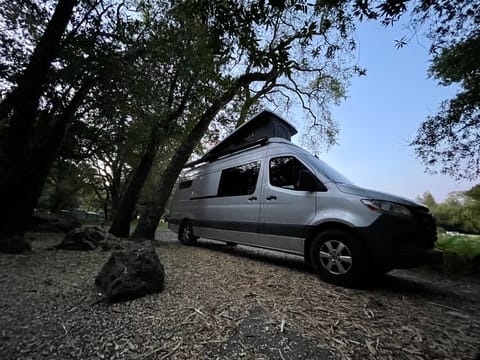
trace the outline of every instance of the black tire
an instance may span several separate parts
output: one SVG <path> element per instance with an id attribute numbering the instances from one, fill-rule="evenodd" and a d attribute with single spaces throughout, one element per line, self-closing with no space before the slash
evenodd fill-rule
<path id="1" fill-rule="evenodd" d="M 373 269 L 373 271 L 374 273 L 379 274 L 386 274 L 394 270 L 394 268 L 390 267 L 381 267 L 383 268 Z"/>
<path id="2" fill-rule="evenodd" d="M 192 225 L 190 221 L 186 220 L 184 220 L 181 224 L 179 229 L 178 238 L 181 243 L 188 246 L 195 245 L 198 238 L 194 234 Z"/>
<path id="3" fill-rule="evenodd" d="M 226 246 L 230 247 L 234 247 L 237 246 L 237 243 L 232 242 L 228 242 L 227 240 L 226 245 Z"/>
<path id="4" fill-rule="evenodd" d="M 356 238 L 346 231 L 341 229 L 331 229 L 319 233 L 314 239 L 310 248 L 310 256 L 311 262 L 316 272 L 322 280 L 338 285 L 350 287 L 358 284 L 367 270 L 368 258 L 366 250 L 360 240 Z"/>

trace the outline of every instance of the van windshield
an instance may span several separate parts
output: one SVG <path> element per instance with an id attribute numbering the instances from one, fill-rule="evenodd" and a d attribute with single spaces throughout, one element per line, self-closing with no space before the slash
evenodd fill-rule
<path id="1" fill-rule="evenodd" d="M 326 163 L 315 156 L 308 153 L 309 160 L 314 167 L 325 176 L 334 182 L 339 183 L 354 185 L 354 183 L 342 174 L 332 167 Z"/>

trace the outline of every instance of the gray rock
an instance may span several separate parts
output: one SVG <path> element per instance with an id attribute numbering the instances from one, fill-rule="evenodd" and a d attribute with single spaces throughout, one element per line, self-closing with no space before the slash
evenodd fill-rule
<path id="1" fill-rule="evenodd" d="M 113 302 L 125 300 L 129 300 L 144 296 L 151 293 L 160 292 L 163 288 L 165 274 L 164 269 L 155 251 L 154 246 L 150 246 L 127 250 L 114 252 L 105 264 L 97 276 L 95 281 L 96 285 L 100 288 L 108 301 Z"/>
<path id="2" fill-rule="evenodd" d="M 82 250 L 84 251 L 93 250 L 100 248 L 105 251 L 115 249 L 123 249 L 119 239 L 105 231 L 105 230 L 99 227 L 89 226 L 75 229 L 66 234 L 63 240 L 59 245 L 55 246 L 56 249 L 69 250 Z"/>

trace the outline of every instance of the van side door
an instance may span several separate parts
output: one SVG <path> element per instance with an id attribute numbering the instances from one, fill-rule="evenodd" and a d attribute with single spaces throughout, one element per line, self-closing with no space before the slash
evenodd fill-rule
<path id="1" fill-rule="evenodd" d="M 231 242 L 235 242 L 255 245 L 258 241 L 259 201 L 261 189 L 261 175 L 260 173 L 261 163 L 260 159 L 221 169 L 221 172 L 216 196 L 203 200 L 198 210 L 201 214 L 197 215 L 204 220 L 199 222 L 198 235 L 209 238 Z"/>
<path id="2" fill-rule="evenodd" d="M 303 254 L 305 237 L 307 226 L 314 217 L 316 209 L 316 193 L 301 188 L 299 180 L 302 172 L 312 173 L 297 157 L 287 154 L 273 156 L 266 159 L 265 176 L 260 207 L 260 225 L 259 244 L 265 247 L 299 254 Z"/>

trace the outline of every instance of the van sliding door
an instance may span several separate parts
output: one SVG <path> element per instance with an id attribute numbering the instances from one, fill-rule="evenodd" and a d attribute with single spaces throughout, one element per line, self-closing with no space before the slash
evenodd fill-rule
<path id="1" fill-rule="evenodd" d="M 254 161 L 221 170 L 217 196 L 209 198 L 202 210 L 204 220 L 201 225 L 204 229 L 199 229 L 202 236 L 230 242 L 250 244 L 256 244 L 258 241 L 259 201 L 261 188 L 260 183 L 260 161 Z"/>

